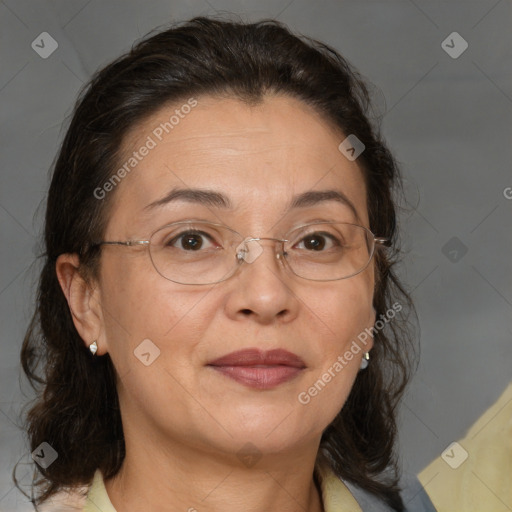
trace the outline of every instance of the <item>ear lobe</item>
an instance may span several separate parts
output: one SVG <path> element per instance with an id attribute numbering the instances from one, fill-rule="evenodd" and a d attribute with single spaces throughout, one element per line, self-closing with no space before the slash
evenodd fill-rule
<path id="1" fill-rule="evenodd" d="M 93 288 L 89 282 L 83 277 L 79 270 L 80 264 L 79 258 L 77 254 L 62 254 L 57 258 L 56 267 L 56 272 L 59 283 L 68 303 L 75 327 L 87 347 L 93 342 L 98 340 L 99 336 L 102 331 L 102 319 L 98 287 Z M 98 343 L 98 349 L 97 354 L 102 356 L 101 349 L 104 348 L 104 343 Z"/>

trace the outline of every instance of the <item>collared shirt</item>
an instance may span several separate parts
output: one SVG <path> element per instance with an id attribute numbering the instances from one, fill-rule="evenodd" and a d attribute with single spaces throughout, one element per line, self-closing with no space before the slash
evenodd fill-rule
<path id="1" fill-rule="evenodd" d="M 391 508 L 376 496 L 352 484 L 342 481 L 329 466 L 318 466 L 316 468 L 321 491 L 322 502 L 325 512 L 393 512 Z M 91 484 L 70 492 L 62 491 L 42 504 L 39 508 L 40 512 L 117 512 L 111 502 L 105 487 L 101 470 L 96 470 Z M 405 512 L 437 512 L 418 480 L 414 477 L 410 476 L 400 482 L 404 488 L 401 494 L 405 505 Z"/>
<path id="2" fill-rule="evenodd" d="M 319 480 L 322 493 L 322 500 L 325 512 L 363 512 L 361 508 L 345 484 L 334 474 L 330 468 L 318 467 Z M 110 500 L 105 488 L 101 472 L 97 470 L 90 488 L 85 505 L 81 512 L 117 512 Z"/>

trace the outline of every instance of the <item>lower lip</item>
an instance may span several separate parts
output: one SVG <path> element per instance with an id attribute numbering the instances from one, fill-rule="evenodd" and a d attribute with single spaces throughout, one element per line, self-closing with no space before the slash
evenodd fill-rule
<path id="1" fill-rule="evenodd" d="M 257 389 L 270 389 L 290 380 L 299 374 L 302 370 L 301 368 L 279 365 L 277 366 L 260 367 L 252 366 L 211 366 L 217 371 L 246 386 Z"/>

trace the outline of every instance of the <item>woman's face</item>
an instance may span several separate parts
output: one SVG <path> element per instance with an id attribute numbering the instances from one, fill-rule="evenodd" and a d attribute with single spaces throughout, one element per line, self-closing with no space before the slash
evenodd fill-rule
<path id="1" fill-rule="evenodd" d="M 344 356 L 359 334 L 374 323 L 372 303 L 374 284 L 373 263 L 358 275 L 344 280 L 318 282 L 302 279 L 287 271 L 276 256 L 271 242 L 266 241 L 263 252 L 251 263 L 245 262 L 231 279 L 212 285 L 182 285 L 163 278 L 154 268 L 146 247 L 104 246 L 95 298 L 101 315 L 97 325 L 99 353 L 109 352 L 118 374 L 118 388 L 126 437 L 146 434 L 168 443 L 221 453 L 236 453 L 249 442 L 264 454 L 318 443 L 322 432 L 342 408 L 357 374 L 363 352 L 371 348 L 371 341 L 349 361 Z M 124 142 L 123 164 L 137 151 L 137 163 L 111 193 L 113 202 L 104 240 L 146 240 L 158 228 L 175 221 L 196 219 L 225 224 L 244 236 L 281 238 L 288 230 L 316 219 L 341 221 L 368 226 L 366 192 L 362 173 L 356 161 L 350 161 L 337 149 L 344 137 L 301 101 L 283 96 L 267 96 L 263 103 L 252 107 L 233 99 L 198 97 L 194 108 L 180 110 L 180 105 L 163 108 L 133 130 Z M 230 365 L 214 367 L 208 364 L 228 354 L 247 349 L 262 351 L 285 350 L 303 361 L 302 367 L 235 369 L 230 378 Z M 211 190 L 226 197 L 230 207 L 183 197 L 148 208 L 175 189 Z M 353 204 L 357 217 L 347 204 L 330 199 L 289 209 L 292 200 L 301 193 L 336 190 Z M 180 121 L 165 130 L 162 126 L 178 108 Z M 256 375 L 260 385 L 253 385 L 247 380 Z M 321 380 L 316 393 L 307 391 Z"/>

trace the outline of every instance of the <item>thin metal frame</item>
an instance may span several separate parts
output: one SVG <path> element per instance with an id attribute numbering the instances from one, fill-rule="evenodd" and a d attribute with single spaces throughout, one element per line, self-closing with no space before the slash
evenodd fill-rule
<path id="1" fill-rule="evenodd" d="M 356 224 L 351 223 L 331 221 L 325 222 L 313 222 L 302 225 L 292 229 L 285 234 L 285 237 L 297 230 L 310 226 L 328 224 L 339 224 L 355 226 L 363 229 L 372 236 L 373 244 L 373 248 L 369 259 L 365 266 L 357 272 L 345 277 L 334 279 L 324 279 L 320 280 L 307 278 L 296 274 L 285 257 L 280 257 L 285 255 L 284 247 L 284 243 L 290 241 L 287 239 L 283 239 L 268 237 L 261 237 L 257 238 L 249 237 L 243 238 L 240 233 L 223 224 L 201 221 L 188 220 L 190 221 L 180 221 L 167 224 L 153 231 L 148 240 L 107 241 L 102 241 L 94 243 L 92 247 L 104 245 L 115 245 L 131 247 L 139 245 L 143 245 L 150 246 L 152 237 L 158 232 L 170 226 L 178 225 L 199 224 L 204 224 L 224 228 L 232 232 L 241 237 L 242 242 L 248 243 L 248 242 L 264 240 L 271 240 L 283 243 L 281 251 L 276 254 L 276 257 L 285 264 L 293 274 L 300 278 L 312 281 L 321 282 L 341 280 L 350 278 L 364 271 L 370 263 L 374 255 L 377 246 L 383 246 L 388 247 L 391 239 L 383 237 L 376 237 L 370 229 Z M 149 252 L 151 261 L 153 266 L 159 275 L 172 282 L 185 285 L 207 285 L 220 283 L 228 279 L 234 275 L 239 267 L 235 266 L 231 274 L 223 279 L 210 283 L 181 283 L 168 278 L 159 271 L 155 264 L 150 250 Z M 245 261 L 239 250 L 235 256 L 239 264 Z"/>

